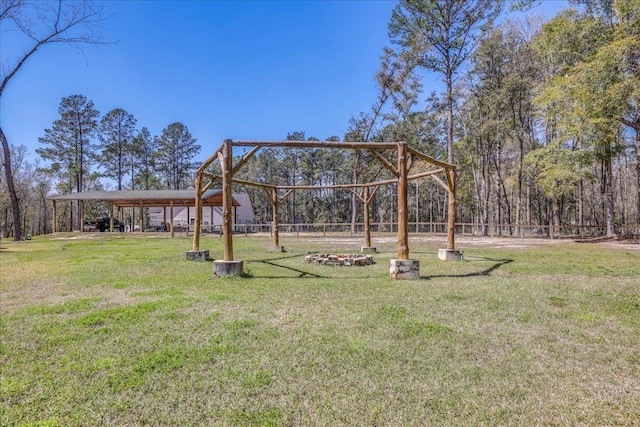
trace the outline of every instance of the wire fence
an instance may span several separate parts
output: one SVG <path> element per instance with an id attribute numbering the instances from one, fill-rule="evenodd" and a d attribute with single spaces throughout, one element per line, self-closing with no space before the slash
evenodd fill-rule
<path id="1" fill-rule="evenodd" d="M 504 224 L 490 223 L 486 224 L 478 223 L 455 223 L 455 235 L 466 236 L 548 238 L 593 238 L 606 236 L 606 225 L 566 225 L 558 226 L 542 225 Z M 327 236 L 362 235 L 365 231 L 364 223 L 286 223 L 278 225 L 279 236 Z M 447 235 L 447 222 L 409 222 L 409 233 L 415 235 Z M 260 233 L 273 235 L 273 227 L 271 223 L 233 224 L 234 233 L 241 235 L 254 235 Z M 397 233 L 397 222 L 371 222 L 370 227 L 371 236 Z M 616 235 L 627 238 L 638 237 L 638 225 L 615 225 L 615 231 Z M 202 225 L 202 233 L 221 234 L 222 229 L 221 225 Z M 193 233 L 194 225 L 181 225 L 174 228 L 175 233 Z"/>

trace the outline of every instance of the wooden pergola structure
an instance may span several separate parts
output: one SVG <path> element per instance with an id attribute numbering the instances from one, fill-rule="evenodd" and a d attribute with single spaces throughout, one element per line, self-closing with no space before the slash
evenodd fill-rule
<path id="1" fill-rule="evenodd" d="M 217 181 L 222 181 L 222 206 L 223 216 L 224 262 L 234 261 L 232 229 L 232 184 L 235 183 L 262 188 L 266 193 L 273 206 L 273 220 L 272 227 L 275 247 L 279 245 L 278 224 L 278 204 L 295 190 L 310 189 L 333 189 L 346 188 L 351 190 L 364 204 L 365 246 L 371 246 L 369 205 L 373 197 L 381 185 L 397 184 L 398 225 L 397 238 L 397 260 L 409 260 L 408 225 L 408 181 L 430 176 L 448 191 L 448 210 L 447 251 L 455 251 L 455 212 L 456 166 L 439 161 L 408 146 L 407 142 L 369 142 L 301 141 L 261 141 L 257 140 L 237 141 L 228 139 L 196 170 L 195 187 L 196 194 L 195 223 L 193 239 L 193 251 L 200 251 L 200 227 L 202 220 L 202 212 L 201 195 Z M 367 183 L 357 183 L 337 185 L 286 186 L 252 182 L 236 179 L 235 175 L 258 150 L 265 147 L 350 149 L 368 151 L 385 168 L 393 175 L 394 179 Z M 232 153 L 234 147 L 252 147 L 234 166 Z M 223 175 L 216 175 L 206 170 L 216 161 L 220 163 Z M 428 166 L 427 170 L 411 174 L 411 169 L 416 165 L 418 159 Z M 398 155 L 396 165 L 381 153 L 393 151 Z M 279 191 L 285 191 L 282 196 Z"/>

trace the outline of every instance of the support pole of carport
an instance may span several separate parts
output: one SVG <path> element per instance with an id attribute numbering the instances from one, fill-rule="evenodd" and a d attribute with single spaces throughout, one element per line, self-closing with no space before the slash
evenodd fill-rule
<path id="1" fill-rule="evenodd" d="M 224 250 L 224 256 L 223 260 L 215 260 L 213 264 L 213 272 L 214 276 L 219 277 L 230 275 L 243 275 L 243 260 L 234 260 L 233 255 L 233 245 L 232 224 L 233 220 L 232 203 L 232 141 L 228 139 L 223 142 L 222 157 L 221 163 L 223 176 L 222 185 L 223 207 L 223 228 Z"/>
<path id="2" fill-rule="evenodd" d="M 80 207 L 80 219 L 79 217 L 80 225 L 80 230 L 78 230 L 82 233 L 84 232 L 85 214 L 85 202 L 82 200 L 79 201 Z"/>
<path id="3" fill-rule="evenodd" d="M 166 231 L 167 218 L 166 215 L 166 206 L 163 206 L 163 231 Z"/>
<path id="4" fill-rule="evenodd" d="M 390 276 L 394 279 L 415 279 L 419 278 L 419 261 L 409 259 L 408 230 L 408 190 L 407 177 L 408 173 L 407 162 L 407 146 L 406 142 L 400 142 L 397 144 L 398 166 L 397 194 L 398 212 L 397 259 L 390 259 Z"/>
<path id="5" fill-rule="evenodd" d="M 171 237 L 174 237 L 175 236 L 174 231 L 174 202 L 172 198 L 170 201 L 170 233 Z"/>
<path id="6" fill-rule="evenodd" d="M 140 221 L 139 219 L 140 227 L 140 231 L 141 233 L 144 232 L 144 221 L 143 206 L 143 202 L 144 201 L 140 200 L 139 205 L 139 209 Z"/>
<path id="7" fill-rule="evenodd" d="M 110 207 L 110 221 L 109 230 L 112 234 L 113 231 L 114 217 L 114 207 L 112 202 L 109 203 Z"/>

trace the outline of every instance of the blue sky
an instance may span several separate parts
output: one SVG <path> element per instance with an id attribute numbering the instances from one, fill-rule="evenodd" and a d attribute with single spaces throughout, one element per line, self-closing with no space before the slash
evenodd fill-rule
<path id="1" fill-rule="evenodd" d="M 344 136 L 350 116 L 369 109 L 377 94 L 373 77 L 379 66 L 379 57 L 385 45 L 389 45 L 387 26 L 395 1 L 358 1 L 108 1 L 104 3 L 107 14 L 113 14 L 103 25 L 102 37 L 114 44 L 83 47 L 84 54 L 67 45 L 47 45 L 31 57 L 6 88 L 0 103 L 0 121 L 10 144 L 27 146 L 33 161 L 40 136 L 58 117 L 58 107 L 62 97 L 80 93 L 92 100 L 102 115 L 115 108 L 123 108 L 138 119 L 138 128 L 145 126 L 155 135 L 172 122 L 182 121 L 203 148 L 197 159 L 203 160 L 225 139 L 284 139 L 288 132 L 301 130 L 322 140 L 333 135 Z M 9 34 L 2 33 L 2 60 L 13 62 L 26 47 Z M 548 1 L 537 11 L 550 16 L 566 2 Z M 439 89 L 438 76 L 428 74 L 423 82 L 427 91 Z"/>

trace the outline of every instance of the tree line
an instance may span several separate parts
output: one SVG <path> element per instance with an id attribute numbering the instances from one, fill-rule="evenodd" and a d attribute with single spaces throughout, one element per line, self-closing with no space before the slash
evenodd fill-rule
<path id="1" fill-rule="evenodd" d="M 509 3 L 492 0 L 401 0 L 394 9 L 389 24 L 390 45 L 382 52 L 379 69 L 374 79 L 378 91 L 369 110 L 351 116 L 345 135 L 324 138 L 337 141 L 404 141 L 422 152 L 458 166 L 457 222 L 474 223 L 479 234 L 500 233 L 516 235 L 539 225 L 538 233 L 552 233 L 555 227 L 572 227 L 571 232 L 582 233 L 596 226 L 605 236 L 636 232 L 640 222 L 640 0 L 579 0 L 546 22 L 533 19 L 498 21 Z M 45 195 L 103 188 L 102 177 L 115 181 L 117 189 L 187 188 L 193 184 L 194 157 L 200 149 L 184 124 L 174 122 L 153 138 L 146 128 L 137 129 L 135 117 L 122 109 L 111 110 L 101 118 L 91 101 L 78 94 L 62 99 L 59 119 L 43 133 L 37 153 L 50 164 L 47 168 L 26 162 L 24 147 L 12 147 L 14 178 L 21 190 L 22 231 L 48 232 Z M 390 177 L 368 153 L 340 150 L 262 149 L 237 174 L 237 178 L 275 185 L 328 185 L 369 182 Z M 348 190 L 317 189 L 292 192 L 281 204 L 282 223 L 362 223 L 362 207 L 358 197 Z M 445 222 L 447 195 L 434 180 L 422 179 L 411 182 L 409 196 L 411 222 Z M 371 210 L 373 222 L 395 221 L 396 186 L 385 186 L 376 193 Z M 270 219 L 271 204 L 261 188 L 239 186 L 235 191 L 249 192 L 258 221 Z M 5 236 L 10 233 L 12 201 L 4 187 L 0 201 Z M 435 75 L 441 79 L 445 93 L 423 93 L 423 82 Z M 302 130 L 284 135 L 287 140 L 315 140 Z M 528 1 L 516 3 L 521 9 L 532 6 Z M 72 211 L 62 214 L 73 219 Z"/>
<path id="2" fill-rule="evenodd" d="M 14 155 L 29 172 L 25 177 L 14 176 L 21 199 L 25 202 L 23 208 L 25 221 L 29 221 L 29 231 L 38 234 L 50 232 L 51 226 L 45 199 L 48 194 L 69 194 L 75 192 L 106 190 L 103 177 L 115 183 L 115 190 L 183 189 L 193 185 L 193 171 L 199 164 L 193 161 L 202 148 L 181 121 L 170 124 L 154 137 L 147 128 L 136 129 L 137 122 L 134 115 L 120 108 L 113 109 L 101 117 L 93 102 L 82 95 L 72 95 L 62 99 L 58 111 L 60 116 L 39 138 L 40 147 L 36 151 L 40 158 L 48 161 L 48 167 L 24 164 L 24 148 Z M 62 206 L 59 222 L 61 229 L 81 229 L 82 214 L 80 204 Z M 85 207 L 85 216 L 90 218 L 105 214 L 107 209 L 104 203 L 88 203 Z M 5 219 L 7 219 L 8 206 L 4 205 Z M 4 233 L 8 233 L 11 227 L 5 227 Z"/>

